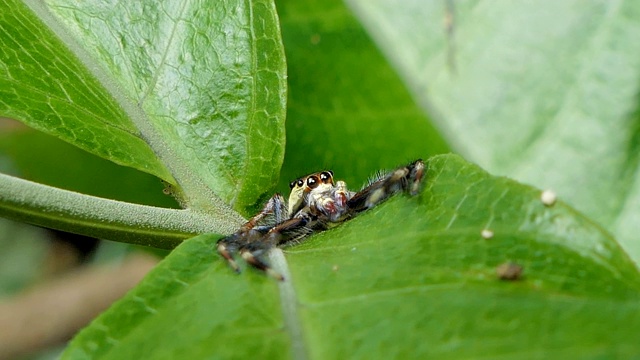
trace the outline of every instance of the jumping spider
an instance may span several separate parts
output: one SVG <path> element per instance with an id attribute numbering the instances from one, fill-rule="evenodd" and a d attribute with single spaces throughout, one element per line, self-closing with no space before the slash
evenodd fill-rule
<path id="1" fill-rule="evenodd" d="M 412 195 L 417 194 L 425 172 L 425 166 L 423 160 L 417 160 L 407 165 L 378 176 L 358 192 L 349 191 L 344 181 L 334 182 L 333 171 L 323 171 L 310 174 L 290 182 L 291 192 L 287 203 L 279 193 L 270 198 L 261 211 L 242 226 L 237 232 L 219 240 L 217 244 L 217 252 L 225 258 L 231 267 L 239 273 L 240 269 L 233 256 L 237 251 L 247 263 L 280 281 L 285 280 L 260 257 L 273 247 L 291 244 L 301 240 L 313 232 L 322 231 L 337 225 L 380 203 L 395 194 L 404 191 Z"/>

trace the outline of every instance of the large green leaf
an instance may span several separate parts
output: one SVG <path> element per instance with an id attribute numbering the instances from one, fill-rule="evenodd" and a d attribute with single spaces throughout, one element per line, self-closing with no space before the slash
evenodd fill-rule
<path id="1" fill-rule="evenodd" d="M 451 358 L 468 358 L 481 354 L 487 357 L 631 357 L 640 355 L 637 331 L 640 325 L 640 273 L 611 236 L 562 202 L 547 207 L 540 201 L 540 191 L 504 178 L 492 176 L 456 156 L 446 155 L 430 159 L 428 178 L 421 194 L 415 197 L 398 196 L 355 219 L 285 251 L 288 262 L 287 280 L 281 284 L 249 268 L 236 276 L 214 252 L 216 236 L 204 235 L 186 241 L 149 274 L 140 286 L 93 322 L 74 339 L 63 357 L 68 359 L 177 358 L 244 358 L 248 357 L 333 359 L 338 358 L 424 358 L 428 355 Z M 495 268 L 508 261 L 523 266 L 523 276 L 518 281 L 499 281 Z M 492 229 L 493 238 L 482 238 L 482 229 Z"/>
<path id="2" fill-rule="evenodd" d="M 395 1 L 348 0 L 350 5 L 398 71 L 414 96 L 431 114 L 447 140 L 455 150 L 494 173 L 507 175 L 543 188 L 554 188 L 561 197 L 612 231 L 636 261 L 640 263 L 640 242 L 637 237 L 637 220 L 640 216 L 640 151 L 640 100 L 640 3 L 632 0 L 611 1 L 585 0 L 555 1 L 404 1 L 400 7 Z M 453 25 L 447 32 L 447 21 Z"/>
<path id="3" fill-rule="evenodd" d="M 0 114 L 23 121 L 35 128 L 55 135 L 99 156 L 151 173 L 168 181 L 174 180 L 143 140 L 139 131 L 115 101 L 74 55 L 66 49 L 64 43 L 33 14 L 22 2 L 14 0 L 3 0 L 1 4 L 0 27 Z"/>
<path id="4" fill-rule="evenodd" d="M 55 0 L 23 3 L 16 0 L 5 0 L 0 18 L 0 40 L 2 51 L 0 58 L 0 114 L 15 118 L 110 160 L 149 172 L 180 186 L 187 205 L 195 209 L 212 210 L 225 208 L 218 198 L 244 212 L 274 183 L 282 161 L 284 144 L 285 70 L 284 57 L 274 5 L 269 0 L 248 2 L 234 0 L 220 1 L 213 6 L 205 1 L 133 2 L 75 1 Z"/>

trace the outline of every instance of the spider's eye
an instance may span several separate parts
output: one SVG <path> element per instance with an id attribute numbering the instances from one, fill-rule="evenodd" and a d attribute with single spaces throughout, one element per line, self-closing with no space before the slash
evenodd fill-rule
<path id="1" fill-rule="evenodd" d="M 318 187 L 317 186 L 319 182 L 317 177 L 315 176 L 311 176 L 307 178 L 307 186 L 312 189 L 316 187 Z"/>
<path id="2" fill-rule="evenodd" d="M 320 180 L 324 183 L 332 183 L 332 175 L 333 175 L 331 171 L 325 171 L 320 174 Z"/>
<path id="3" fill-rule="evenodd" d="M 302 187 L 304 185 L 304 181 L 302 179 L 298 179 L 300 180 L 297 180 L 297 185 L 298 187 Z"/>
<path id="4" fill-rule="evenodd" d="M 296 185 L 296 181 L 293 181 L 289 183 L 289 185 L 290 189 L 294 189 L 292 188 Z"/>

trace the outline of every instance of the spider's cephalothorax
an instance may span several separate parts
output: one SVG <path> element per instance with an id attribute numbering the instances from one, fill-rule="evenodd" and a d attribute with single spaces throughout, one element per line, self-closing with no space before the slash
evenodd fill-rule
<path id="1" fill-rule="evenodd" d="M 235 271 L 239 273 L 239 268 L 232 255 L 238 252 L 247 263 L 279 280 L 283 280 L 282 275 L 276 272 L 261 258 L 270 248 L 295 243 L 313 232 L 325 230 L 346 220 L 380 203 L 396 193 L 404 191 L 413 195 L 417 193 L 425 173 L 425 166 L 422 160 L 418 160 L 379 176 L 358 192 L 349 191 L 344 181 L 334 182 L 332 171 L 324 171 L 310 174 L 290 182 L 291 191 L 287 203 L 280 194 L 275 194 L 265 205 L 262 210 L 241 227 L 237 232 L 218 241 L 217 249 Z"/>

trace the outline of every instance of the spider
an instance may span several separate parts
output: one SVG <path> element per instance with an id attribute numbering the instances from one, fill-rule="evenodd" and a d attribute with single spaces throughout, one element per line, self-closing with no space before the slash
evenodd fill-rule
<path id="1" fill-rule="evenodd" d="M 238 253 L 251 266 L 282 282 L 285 278 L 273 269 L 262 259 L 262 255 L 273 247 L 293 244 L 300 241 L 311 233 L 326 230 L 354 217 L 362 212 L 375 206 L 395 194 L 403 191 L 413 195 L 417 194 L 425 172 L 425 163 L 421 160 L 417 160 L 407 165 L 377 176 L 358 192 L 348 191 L 345 181 L 338 181 L 334 183 L 333 172 L 329 170 L 313 173 L 294 180 L 289 184 L 291 191 L 287 203 L 278 192 L 266 202 L 261 211 L 240 227 L 237 232 L 221 239 L 217 243 L 217 251 L 228 263 L 238 274 L 241 270 L 232 255 Z"/>

